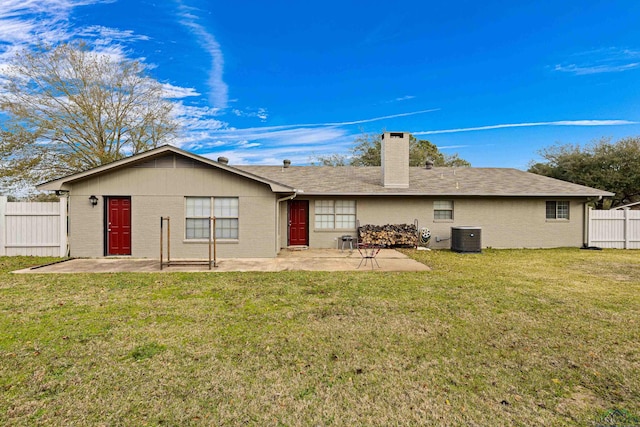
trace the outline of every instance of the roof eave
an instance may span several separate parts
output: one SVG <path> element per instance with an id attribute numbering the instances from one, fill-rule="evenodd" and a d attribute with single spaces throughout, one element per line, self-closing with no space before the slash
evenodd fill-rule
<path id="1" fill-rule="evenodd" d="M 364 192 L 360 193 L 354 192 L 321 192 L 299 191 L 299 195 L 304 196 L 356 196 L 369 197 L 373 196 L 384 197 L 418 196 L 427 197 L 537 197 L 535 198 L 546 197 L 555 198 L 562 197 L 581 198 L 604 197 L 611 197 L 615 193 L 606 192 L 589 194 L 581 193 L 567 193 L 563 194 L 557 193 L 537 193 L 523 194 L 501 193 L 432 193 L 410 192 L 385 193 L 379 192 Z"/>

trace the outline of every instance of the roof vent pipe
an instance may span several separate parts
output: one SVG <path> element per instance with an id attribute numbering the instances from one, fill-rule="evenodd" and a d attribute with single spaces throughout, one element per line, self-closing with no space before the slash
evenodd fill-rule
<path id="1" fill-rule="evenodd" d="M 425 168 L 428 169 L 432 169 L 434 165 L 434 162 L 432 160 L 428 159 L 427 159 L 425 164 Z"/>
<path id="2" fill-rule="evenodd" d="M 283 159 L 283 168 L 289 168 L 291 164 L 291 161 L 289 159 L 285 159 L 284 161 Z"/>
<path id="3" fill-rule="evenodd" d="M 223 164 L 223 165 L 227 165 L 229 161 L 229 159 L 221 156 L 217 158 L 217 162 Z"/>

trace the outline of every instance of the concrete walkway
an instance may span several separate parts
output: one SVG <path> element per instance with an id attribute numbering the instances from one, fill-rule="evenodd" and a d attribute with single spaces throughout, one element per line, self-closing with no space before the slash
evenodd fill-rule
<path id="1" fill-rule="evenodd" d="M 368 271 L 405 272 L 430 271 L 429 267 L 412 259 L 401 253 L 392 249 L 382 249 L 376 257 L 372 268 L 370 259 L 363 260 L 358 250 L 351 252 L 346 250 L 342 252 L 336 249 L 309 249 L 292 251 L 284 250 L 275 258 L 248 258 L 218 259 L 218 266 L 209 270 L 205 259 L 201 265 L 179 265 L 165 266 L 162 272 L 237 272 L 258 271 L 265 272 L 288 271 Z M 15 271 L 20 274 L 69 273 L 161 272 L 158 258 L 157 259 L 113 258 L 95 258 L 91 259 L 75 259 L 40 267 Z"/>

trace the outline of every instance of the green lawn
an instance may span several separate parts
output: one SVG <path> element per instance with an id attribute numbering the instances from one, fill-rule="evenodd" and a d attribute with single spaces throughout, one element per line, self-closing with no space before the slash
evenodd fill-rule
<path id="1" fill-rule="evenodd" d="M 0 425 L 451 425 L 582 425 L 640 425 L 640 252 L 632 251 L 558 250 L 487 250 L 481 254 L 460 255 L 448 251 L 406 252 L 434 269 L 423 273 L 339 272 L 107 274 L 49 275 L 12 275 L 7 272 L 51 260 L 0 257 Z"/>

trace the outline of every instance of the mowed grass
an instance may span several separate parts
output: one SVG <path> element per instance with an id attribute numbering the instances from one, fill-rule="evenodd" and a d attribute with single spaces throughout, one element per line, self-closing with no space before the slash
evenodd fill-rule
<path id="1" fill-rule="evenodd" d="M 611 421 L 623 426 L 640 424 L 640 253 L 632 251 L 583 251 L 576 249 L 549 250 L 487 250 L 480 254 L 461 255 L 447 251 L 405 252 L 434 269 L 424 273 L 341 272 L 106 274 L 51 275 L 14 275 L 7 272 L 51 260 L 0 257 L 0 425 L 383 425 L 596 425 Z"/>

